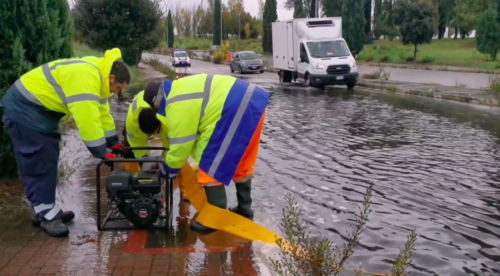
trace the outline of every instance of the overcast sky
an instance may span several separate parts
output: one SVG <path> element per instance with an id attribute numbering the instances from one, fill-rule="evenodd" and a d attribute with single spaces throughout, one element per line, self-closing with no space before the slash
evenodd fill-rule
<path id="1" fill-rule="evenodd" d="M 288 11 L 283 8 L 285 0 L 277 0 L 278 7 L 277 9 L 278 19 L 281 21 L 293 18 L 293 10 Z M 257 16 L 258 12 L 258 0 L 243 0 L 245 5 L 245 10 L 253 16 Z M 169 6 L 173 5 L 188 6 L 190 7 L 201 2 L 201 0 L 170 0 Z M 227 4 L 228 0 L 222 0 L 222 3 Z M 169 0 L 164 1 L 168 2 Z M 206 4 L 206 0 L 204 1 Z"/>

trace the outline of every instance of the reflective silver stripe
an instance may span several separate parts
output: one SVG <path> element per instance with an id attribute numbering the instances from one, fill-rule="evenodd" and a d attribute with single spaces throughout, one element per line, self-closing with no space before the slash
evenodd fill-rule
<path id="1" fill-rule="evenodd" d="M 105 133 L 105 137 L 107 138 L 112 137 L 117 135 L 117 134 L 116 130 L 109 130 L 111 131 L 106 131 Z"/>
<path id="2" fill-rule="evenodd" d="M 100 138 L 100 139 L 92 141 L 84 141 L 85 145 L 90 148 L 94 147 L 98 147 L 106 144 L 106 142 L 105 138 Z"/>
<path id="3" fill-rule="evenodd" d="M 56 203 L 52 209 L 44 216 L 44 218 L 50 221 L 51 220 L 55 218 L 59 212 L 61 212 L 61 208 L 59 207 L 57 203 Z"/>
<path id="4" fill-rule="evenodd" d="M 108 103 L 108 98 L 103 98 L 105 99 L 100 99 L 100 104 L 103 105 Z"/>
<path id="5" fill-rule="evenodd" d="M 134 135 L 131 134 L 127 132 L 128 133 L 126 133 L 128 138 L 130 139 L 134 139 L 135 138 Z"/>
<path id="6" fill-rule="evenodd" d="M 137 99 L 135 99 L 132 104 L 132 109 L 134 114 L 137 110 L 138 108 L 138 106 Z"/>
<path id="7" fill-rule="evenodd" d="M 178 138 L 168 138 L 168 141 L 170 145 L 176 145 L 182 144 L 193 141 L 197 138 L 198 134 L 194 134 L 189 136 Z"/>
<path id="8" fill-rule="evenodd" d="M 28 91 L 22 82 L 21 82 L 20 79 L 16 80 L 15 85 L 16 87 L 24 97 L 33 103 L 38 105 L 43 106 L 39 100 L 30 92 Z"/>
<path id="9" fill-rule="evenodd" d="M 161 101 L 164 97 L 165 93 L 163 84 L 165 83 L 163 81 L 162 84 L 161 84 L 157 93 L 157 94 L 156 98 L 154 102 L 154 106 L 159 106 L 161 102 Z"/>
<path id="10" fill-rule="evenodd" d="M 213 79 L 213 76 L 211 75 L 207 75 L 207 78 L 205 84 L 203 98 L 201 109 L 200 119 L 200 123 L 201 125 L 201 120 L 204 118 L 205 110 L 208 104 L 211 92 L 211 88 Z"/>
<path id="11" fill-rule="evenodd" d="M 176 96 L 166 102 L 166 106 L 173 103 L 184 101 L 198 99 L 203 99 L 204 93 L 205 92 L 199 92 L 197 93 L 189 94 Z"/>
<path id="12" fill-rule="evenodd" d="M 240 124 L 243 116 L 249 104 L 253 94 L 256 87 L 254 84 L 249 84 L 249 85 L 241 102 L 237 112 L 229 128 L 228 132 L 224 138 L 221 147 L 218 152 L 209 170 L 208 171 L 208 175 L 214 175 L 218 168 L 222 159 L 226 153 L 238 127 Z"/>
<path id="13" fill-rule="evenodd" d="M 205 187 L 214 187 L 222 185 L 222 184 L 218 182 L 214 182 L 214 183 L 203 184 L 200 186 Z"/>
<path id="14" fill-rule="evenodd" d="M 67 105 L 68 104 L 76 101 L 68 102 L 68 101 L 61 86 L 57 82 L 53 76 L 52 71 L 56 70 L 58 66 L 70 65 L 77 64 L 88 64 L 94 67 L 98 71 L 101 82 L 102 82 L 102 77 L 99 68 L 95 65 L 87 61 L 79 60 L 69 60 L 71 61 L 66 61 L 54 64 L 54 67 L 49 67 L 48 63 L 42 65 L 42 71 L 45 77 L 56 93 L 59 97 L 63 104 Z M 30 92 L 29 92 L 19 78 L 15 83 L 16 88 L 20 91 L 23 96 L 24 96 L 30 101 L 38 105 L 43 106 L 41 102 Z M 80 96 L 78 95 L 72 96 L 73 97 Z"/>
<path id="15" fill-rule="evenodd" d="M 32 208 L 34 209 L 35 213 L 39 213 L 45 210 L 46 210 L 50 209 L 54 207 L 54 204 L 40 204 Z"/>
<path id="16" fill-rule="evenodd" d="M 94 101 L 95 102 L 100 103 L 100 99 L 97 95 L 91 94 L 77 94 L 79 95 L 70 96 L 66 98 L 66 103 L 67 105 L 78 102 L 90 101 Z"/>
<path id="17" fill-rule="evenodd" d="M 62 88 L 57 82 L 51 72 L 55 70 L 60 66 L 79 64 L 88 64 L 94 67 L 99 73 L 100 78 L 102 83 L 102 77 L 100 73 L 99 68 L 93 64 L 89 62 L 81 60 L 69 60 L 71 61 L 67 61 L 54 64 L 54 66 L 53 67 L 49 67 L 49 63 L 42 65 L 42 70 L 46 79 L 58 95 L 63 103 L 67 105 L 67 100 L 63 90 Z"/>

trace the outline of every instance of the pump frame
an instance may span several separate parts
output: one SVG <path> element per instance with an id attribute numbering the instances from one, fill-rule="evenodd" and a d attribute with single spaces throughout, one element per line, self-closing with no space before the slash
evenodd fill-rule
<path id="1" fill-rule="evenodd" d="M 146 158 L 137 159 L 127 158 L 128 159 L 107 160 L 103 160 L 96 165 L 96 190 L 97 188 L 96 196 L 97 200 L 96 205 L 96 222 L 98 231 L 136 230 L 153 229 L 163 229 L 170 230 L 172 226 L 173 214 L 173 180 L 169 179 L 165 179 L 168 196 L 166 194 L 164 207 L 162 209 L 166 215 L 160 215 L 156 223 L 146 228 L 141 228 L 134 225 L 127 220 L 119 211 L 116 207 L 111 207 L 111 210 L 107 214 L 103 220 L 102 217 L 101 194 L 102 185 L 101 184 L 101 166 L 104 164 L 108 164 L 113 172 L 115 163 L 136 163 L 140 162 L 145 163 L 161 163 L 168 168 L 167 164 L 162 159 Z M 127 147 L 126 150 L 160 150 L 165 151 L 169 149 L 162 147 Z"/>

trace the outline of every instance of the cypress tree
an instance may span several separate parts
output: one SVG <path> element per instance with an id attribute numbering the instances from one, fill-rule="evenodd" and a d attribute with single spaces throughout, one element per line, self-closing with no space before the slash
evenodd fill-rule
<path id="1" fill-rule="evenodd" d="M 221 22 L 221 0 L 215 0 L 214 3 L 214 11 L 213 18 L 214 22 L 213 27 L 213 45 L 221 45 L 222 47 L 222 43 Z"/>
<path id="2" fill-rule="evenodd" d="M 167 47 L 169 48 L 173 48 L 174 46 L 174 28 L 172 19 L 172 15 L 171 10 L 168 11 L 167 20 Z"/>
<path id="3" fill-rule="evenodd" d="M 2 40 L 0 47 L 0 96 L 1 99 L 10 86 L 23 74 L 32 68 L 56 59 L 72 56 L 72 30 L 69 9 L 66 0 L 49 0 L 45 1 L 33 0 L 2 0 L 0 4 L 0 36 Z M 10 138 L 7 131 L 0 131 L 0 178 L 10 178 L 17 176 L 17 168 Z"/>
<path id="4" fill-rule="evenodd" d="M 371 12 L 372 4 L 372 0 L 365 0 L 364 6 L 365 24 L 365 34 L 369 34 L 371 31 L 371 21 L 372 17 Z"/>
<path id="5" fill-rule="evenodd" d="M 303 4 L 302 0 L 295 0 L 294 3 L 294 18 L 304 18 Z"/>
<path id="6" fill-rule="evenodd" d="M 365 26 L 366 22 L 364 14 L 364 8 L 365 0 L 343 0 L 342 11 L 342 34 L 350 49 L 354 53 L 359 54 L 362 49 L 365 42 Z"/>
<path id="7" fill-rule="evenodd" d="M 342 14 L 342 0 L 325 0 L 324 3 L 324 12 L 325 16 L 330 17 L 340 17 Z"/>
<path id="8" fill-rule="evenodd" d="M 272 22 L 276 22 L 278 17 L 277 16 L 277 5 L 276 0 L 266 0 L 265 3 L 264 7 L 263 22 L 263 36 L 262 43 L 263 51 L 267 53 L 272 53 Z"/>

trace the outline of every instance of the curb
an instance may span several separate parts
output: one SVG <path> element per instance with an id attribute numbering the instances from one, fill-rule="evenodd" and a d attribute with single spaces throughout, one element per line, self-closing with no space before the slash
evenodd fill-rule
<path id="1" fill-rule="evenodd" d="M 471 73 L 492 74 L 496 74 L 500 73 L 500 70 L 486 69 L 455 69 L 446 67 L 445 65 L 437 67 L 425 66 L 412 66 L 401 64 L 402 65 L 396 64 L 373 63 L 367 62 L 359 62 L 358 65 L 370 66 L 377 67 L 396 68 L 401 69 L 412 69 L 416 70 L 435 71 L 455 72 L 462 73 Z M 437 64 L 433 66 L 438 66 Z"/>
<path id="2" fill-rule="evenodd" d="M 359 79 L 356 85 L 361 87 L 378 89 L 387 92 L 405 94 L 437 99 L 449 100 L 459 102 L 477 104 L 481 105 L 499 107 L 500 103 L 497 99 L 489 99 L 479 98 L 469 95 L 471 94 L 462 96 L 458 95 L 442 93 L 435 93 L 431 90 L 427 91 L 415 89 L 409 89 L 401 88 L 394 86 L 379 84 L 369 83 L 371 82 Z"/>

